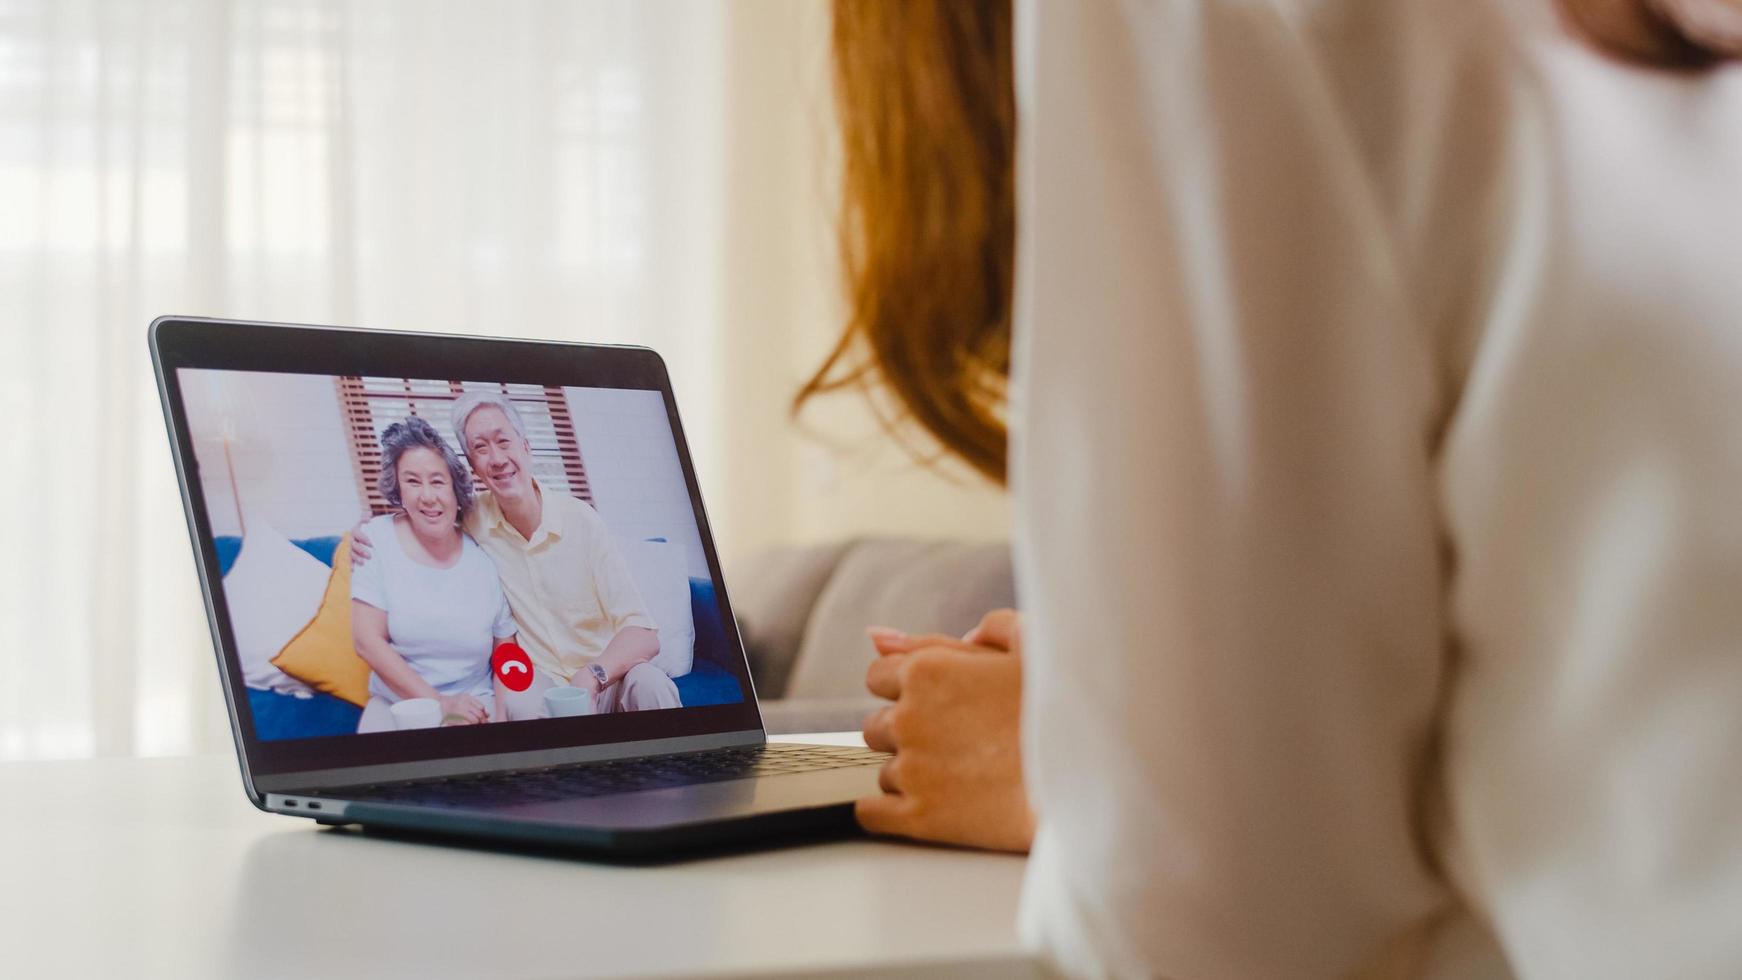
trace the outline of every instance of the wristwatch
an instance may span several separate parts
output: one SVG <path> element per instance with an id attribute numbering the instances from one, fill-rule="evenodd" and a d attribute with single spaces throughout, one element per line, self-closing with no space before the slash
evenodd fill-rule
<path id="1" fill-rule="evenodd" d="M 586 668 L 596 680 L 601 691 L 608 685 L 609 681 L 608 674 L 605 668 L 597 662 L 588 663 Z"/>

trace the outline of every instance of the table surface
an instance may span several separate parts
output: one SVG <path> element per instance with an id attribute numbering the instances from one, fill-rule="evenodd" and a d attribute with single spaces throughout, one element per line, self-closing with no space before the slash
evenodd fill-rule
<path id="1" fill-rule="evenodd" d="M 648 865 L 628 865 L 402 841 L 260 812 L 247 803 L 232 756 L 0 763 L 0 947 L 11 976 L 239 976 L 514 977 L 740 975 L 1023 977 L 1041 975 L 1018 951 L 1013 922 L 1024 861 L 1016 857 L 866 840 L 838 841 Z M 783 737 L 777 740 L 851 742 L 857 735 Z"/>

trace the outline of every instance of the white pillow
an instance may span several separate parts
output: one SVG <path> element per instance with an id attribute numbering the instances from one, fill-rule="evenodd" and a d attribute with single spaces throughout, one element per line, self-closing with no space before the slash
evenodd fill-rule
<path id="1" fill-rule="evenodd" d="M 269 662 L 318 612 L 332 569 L 298 547 L 264 522 L 252 521 L 233 566 L 222 582 L 246 686 L 292 694 L 311 691 L 308 686 L 290 677 Z"/>
<path id="2" fill-rule="evenodd" d="M 689 673 L 693 665 L 695 632 L 690 600 L 691 595 L 684 549 L 666 542 L 617 538 L 616 543 L 658 628 L 660 651 L 651 661 L 674 679 Z"/>

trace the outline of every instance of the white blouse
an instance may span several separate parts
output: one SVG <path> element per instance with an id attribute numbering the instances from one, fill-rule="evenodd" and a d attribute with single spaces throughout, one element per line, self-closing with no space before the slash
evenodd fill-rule
<path id="1" fill-rule="evenodd" d="M 1686 77 L 1625 69 L 1476 0 L 1025 0 L 1018 13 L 1020 235 L 1012 430 L 1019 593 L 1026 611 L 1024 763 L 1040 822 L 1025 889 L 1022 934 L 1068 972 L 1163 977 L 1742 977 L 1742 68 Z"/>

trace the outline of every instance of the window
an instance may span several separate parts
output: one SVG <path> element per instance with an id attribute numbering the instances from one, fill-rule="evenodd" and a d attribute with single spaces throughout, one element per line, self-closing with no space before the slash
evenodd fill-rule
<path id="1" fill-rule="evenodd" d="M 395 510 L 378 491 L 382 457 L 381 438 L 388 426 L 409 416 L 420 417 L 432 425 L 463 460 L 466 455 L 451 432 L 450 405 L 465 392 L 488 391 L 508 396 L 526 424 L 533 462 L 533 474 L 543 487 L 593 502 L 567 402 L 560 388 L 525 384 L 432 381 L 398 378 L 343 376 L 336 383 L 345 419 L 361 498 L 367 502 L 371 515 L 381 515 Z"/>

